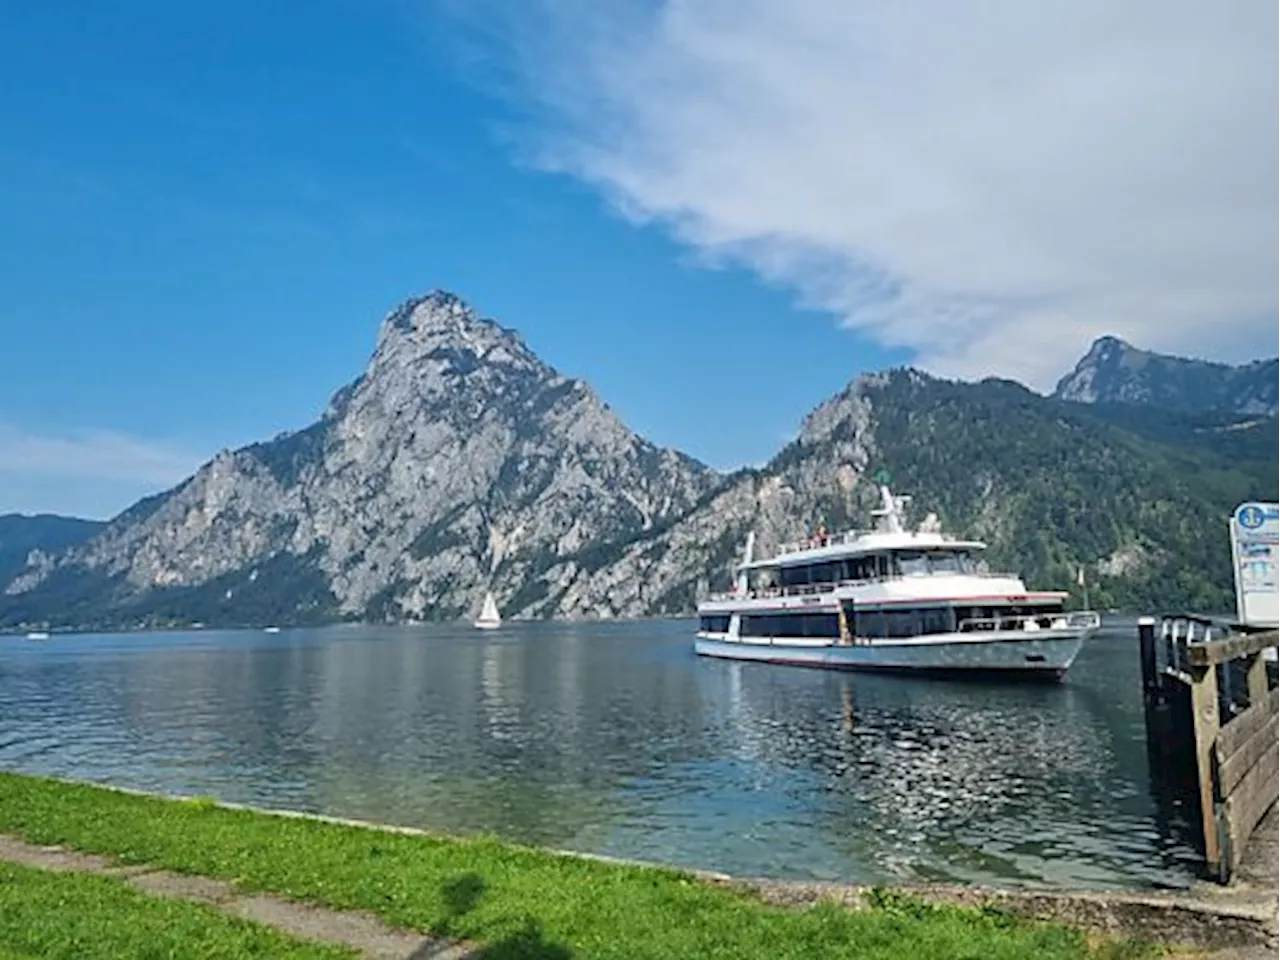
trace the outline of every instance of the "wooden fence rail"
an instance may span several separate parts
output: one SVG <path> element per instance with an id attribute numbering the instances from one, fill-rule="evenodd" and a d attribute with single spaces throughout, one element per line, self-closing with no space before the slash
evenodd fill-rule
<path id="1" fill-rule="evenodd" d="M 1265 650 L 1278 646 L 1278 632 L 1236 633 L 1204 618 L 1182 615 L 1161 618 L 1158 635 L 1154 618 L 1144 618 L 1138 624 L 1148 736 L 1165 762 L 1190 764 L 1207 873 L 1222 882 L 1229 882 L 1256 824 L 1277 800 L 1280 766 L 1280 741 L 1277 736 L 1280 691 L 1270 686 Z"/>

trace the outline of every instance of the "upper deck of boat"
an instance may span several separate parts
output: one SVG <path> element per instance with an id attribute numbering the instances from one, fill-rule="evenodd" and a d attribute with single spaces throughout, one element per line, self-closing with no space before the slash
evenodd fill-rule
<path id="1" fill-rule="evenodd" d="M 781 545 L 773 556 L 740 564 L 738 570 L 754 570 L 814 564 L 847 557 L 897 550 L 935 550 L 942 549 L 972 551 L 985 550 L 987 545 L 981 541 L 961 539 L 937 532 L 907 531 L 858 531 L 854 530 L 830 535 L 815 536 L 806 540 Z"/>

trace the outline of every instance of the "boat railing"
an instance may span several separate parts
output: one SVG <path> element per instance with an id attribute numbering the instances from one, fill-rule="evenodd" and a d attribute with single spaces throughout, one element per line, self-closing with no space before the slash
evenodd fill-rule
<path id="1" fill-rule="evenodd" d="M 821 548 L 851 544 L 864 537 L 885 532 L 873 529 L 852 529 L 847 531 L 818 536 L 814 535 L 805 539 L 781 544 L 777 548 L 773 558 L 783 557 Z M 945 543 L 961 542 L 958 538 L 950 534 L 932 534 Z"/>
<path id="2" fill-rule="evenodd" d="M 777 547 L 776 556 L 783 556 L 802 552 L 808 550 L 852 543 L 874 531 L 862 530 L 849 530 L 842 532 L 820 536 L 810 537 L 802 540 L 781 544 Z"/>
<path id="3" fill-rule="evenodd" d="M 831 582 L 763 588 L 759 587 L 750 588 L 744 593 L 733 590 L 710 594 L 708 600 L 715 601 L 750 599 L 773 599 L 798 596 L 810 596 L 832 592 L 838 588 L 858 587 L 893 581 L 911 580 L 944 574 L 892 574 L 861 579 L 849 579 Z M 1017 579 L 1017 574 L 1010 572 L 982 571 L 968 571 L 959 575 L 983 579 Z"/>
<path id="4" fill-rule="evenodd" d="M 1093 611 L 1074 611 L 1067 613 L 1062 612 L 1008 615 L 1000 615 L 989 617 L 967 618 L 958 622 L 956 631 L 962 633 L 980 631 L 1032 631 L 1040 629 L 1097 629 L 1101 622 L 1099 614 Z"/>

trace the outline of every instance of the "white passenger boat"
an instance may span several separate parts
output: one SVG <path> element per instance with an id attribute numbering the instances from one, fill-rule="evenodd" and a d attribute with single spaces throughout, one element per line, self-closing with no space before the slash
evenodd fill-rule
<path id="1" fill-rule="evenodd" d="M 1061 678 L 1072 664 L 1086 638 L 1100 626 L 1097 612 L 1065 612 L 1066 591 L 1029 591 L 1018 575 L 988 572 L 980 556 L 986 544 L 942 534 L 932 514 L 918 530 L 907 530 L 904 507 L 909 497 L 896 497 L 883 485 L 875 530 L 828 535 L 822 531 L 805 542 L 781 547 L 773 558 L 753 559 L 754 535 L 750 535 L 732 592 L 699 603 L 700 622 L 694 648 L 700 655 L 828 668 L 924 671 L 955 675 L 989 673 Z"/>

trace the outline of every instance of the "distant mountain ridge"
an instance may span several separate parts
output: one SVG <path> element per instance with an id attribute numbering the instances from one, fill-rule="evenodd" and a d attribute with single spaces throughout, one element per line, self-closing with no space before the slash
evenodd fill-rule
<path id="1" fill-rule="evenodd" d="M 54 554 L 89 540 L 105 526 L 104 522 L 50 514 L 31 515 L 14 513 L 0 515 L 0 585 L 8 582 L 26 567 L 33 551 L 38 551 L 43 554 Z"/>
<path id="2" fill-rule="evenodd" d="M 1114 336 L 1098 338 L 1071 372 L 1059 381 L 1053 394 L 1055 398 L 1085 403 L 1139 403 L 1187 413 L 1220 411 L 1276 417 L 1280 385 L 1280 363 L 1277 359 L 1261 360 L 1238 366 L 1171 356 L 1139 349 Z"/>
<path id="3" fill-rule="evenodd" d="M 1095 390 L 1092 401 L 1041 396 L 1009 380 L 958 384 L 906 369 L 859 377 L 807 415 L 796 438 L 763 467 L 723 475 L 676 451 L 657 448 L 627 428 L 584 382 L 562 376 L 532 353 L 515 332 L 481 316 L 453 294 L 437 291 L 404 303 L 385 317 L 367 370 L 336 393 L 321 418 L 309 427 L 217 456 L 177 487 L 136 504 L 82 542 L 30 554 L 30 562 L 0 581 L 0 626 L 135 626 L 450 619 L 475 615 L 486 590 L 493 590 L 505 618 L 634 616 L 689 613 L 705 592 L 726 586 L 748 530 L 765 551 L 821 521 L 831 528 L 863 525 L 876 496 L 872 474 L 887 469 L 923 512 L 937 512 L 947 529 L 987 539 L 993 564 L 1020 570 L 1034 587 L 1068 588 L 1079 565 L 1088 568 L 1094 601 L 1107 607 L 1229 609 L 1231 590 L 1224 518 L 1240 500 L 1276 497 L 1277 422 L 1261 413 L 1183 412 Z"/>

